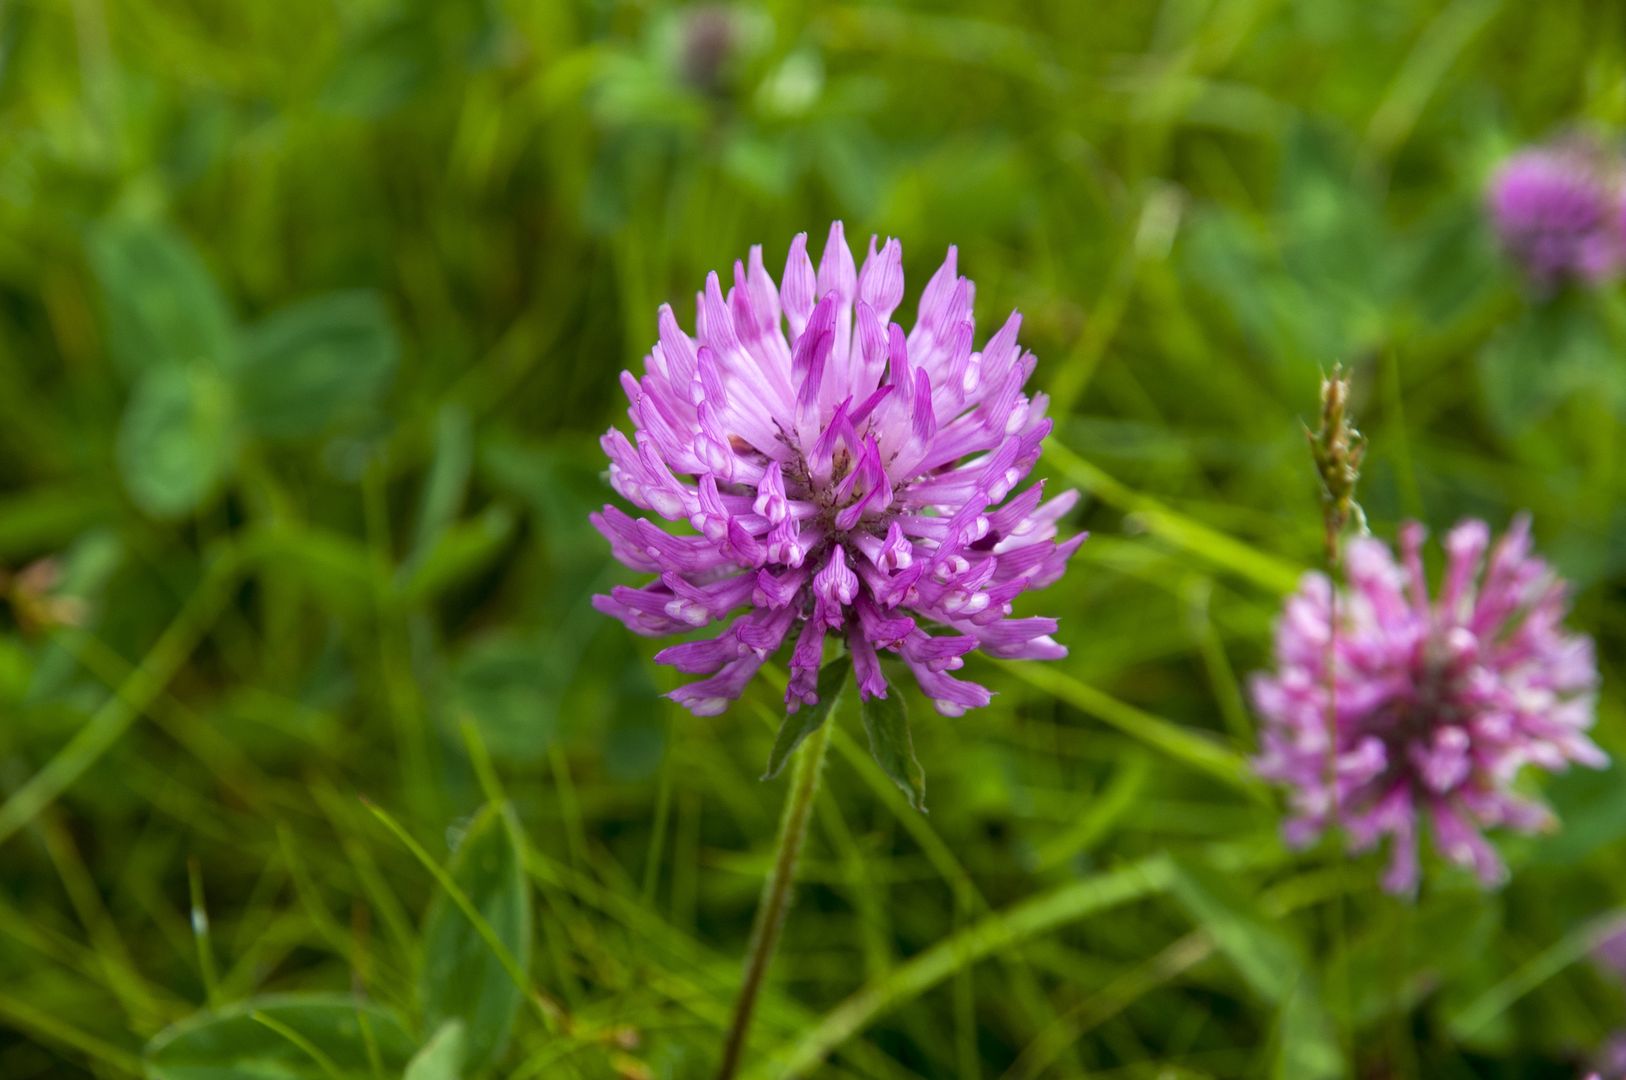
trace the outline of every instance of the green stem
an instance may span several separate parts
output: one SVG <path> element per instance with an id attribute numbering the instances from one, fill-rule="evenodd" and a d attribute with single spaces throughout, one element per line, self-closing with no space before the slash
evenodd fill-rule
<path id="1" fill-rule="evenodd" d="M 1337 843 L 1338 830 L 1343 828 L 1339 813 L 1338 782 L 1338 758 L 1340 750 L 1336 677 L 1340 590 L 1344 584 L 1343 531 L 1348 525 L 1347 515 L 1340 514 L 1334 504 L 1324 504 L 1324 516 L 1328 586 L 1328 634 L 1323 657 L 1327 697 L 1326 722 L 1329 735 L 1328 759 L 1326 765 L 1331 811 L 1329 830 Z M 1336 984 L 1327 988 L 1329 999 L 1335 997 L 1334 1015 L 1342 1018 L 1337 1032 L 1341 1053 L 1353 1072 L 1356 1067 L 1356 1049 L 1354 1040 L 1353 993 L 1350 977 L 1347 890 L 1340 889 L 1330 905 L 1330 936 L 1343 961 Z M 1350 503 L 1360 515 L 1359 507 L 1351 498 Z"/>
<path id="2" fill-rule="evenodd" d="M 777 946 L 789 904 L 798 859 L 804 843 L 834 718 L 829 717 L 808 736 L 798 756 L 791 794 L 782 819 L 773 869 L 765 888 L 752 931 L 745 972 L 724 1049 L 717 1080 L 731 1080 L 740 1065 L 757 999 L 767 970 Z"/>

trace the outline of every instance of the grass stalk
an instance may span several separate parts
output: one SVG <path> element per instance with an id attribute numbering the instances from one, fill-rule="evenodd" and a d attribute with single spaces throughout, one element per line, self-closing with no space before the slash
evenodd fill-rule
<path id="1" fill-rule="evenodd" d="M 762 984 L 779 941 L 790 902 L 796 867 L 805 840 L 834 718 L 827 718 L 807 739 L 798 757 L 791 793 L 781 823 L 773 869 L 766 884 L 752 930 L 743 982 L 736 1000 L 718 1072 L 718 1080 L 729 1080 L 736 1075 L 746 1047 L 750 1025 Z"/>

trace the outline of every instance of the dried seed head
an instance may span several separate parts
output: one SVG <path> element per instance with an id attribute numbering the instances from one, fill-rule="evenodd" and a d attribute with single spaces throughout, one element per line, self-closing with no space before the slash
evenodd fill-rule
<path id="1" fill-rule="evenodd" d="M 1321 381 L 1321 408 L 1319 428 L 1305 431 L 1321 486 L 1329 562 L 1337 562 L 1337 541 L 1353 519 L 1364 533 L 1364 514 L 1354 497 L 1366 448 L 1366 439 L 1355 427 L 1349 413 L 1350 379 L 1339 365 Z"/>
<path id="2" fill-rule="evenodd" d="M 12 575 L 0 567 L 0 598 L 6 602 L 19 628 L 29 633 L 82 625 L 85 615 L 84 602 L 76 597 L 60 595 L 55 591 L 60 579 L 60 565 L 53 557 L 38 560 Z"/>
<path id="3" fill-rule="evenodd" d="M 703 4 L 690 9 L 684 13 L 680 62 L 682 76 L 689 85 L 702 93 L 715 94 L 722 90 L 725 72 L 739 42 L 740 32 L 737 13 L 724 4 Z"/>

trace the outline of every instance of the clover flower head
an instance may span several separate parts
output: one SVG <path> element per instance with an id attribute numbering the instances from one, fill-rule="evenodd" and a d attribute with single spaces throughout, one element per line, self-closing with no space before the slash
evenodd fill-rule
<path id="1" fill-rule="evenodd" d="M 1463 521 L 1445 539 L 1447 564 L 1437 596 L 1428 593 L 1422 559 L 1423 528 L 1413 522 L 1402 529 L 1399 565 L 1385 544 L 1369 537 L 1351 540 L 1347 555 L 1348 588 L 1336 593 L 1325 576 L 1311 573 L 1288 602 L 1276 628 L 1275 670 L 1254 676 L 1250 691 L 1263 723 L 1258 774 L 1287 788 L 1291 813 L 1285 831 L 1290 844 L 1307 845 L 1331 825 L 1343 826 L 1351 850 L 1366 850 L 1388 836 L 1391 858 L 1382 883 L 1390 892 L 1410 893 L 1419 881 L 1418 834 L 1426 822 L 1437 848 L 1452 862 L 1472 868 L 1487 886 L 1501 880 L 1506 870 L 1481 831 L 1498 825 L 1529 833 L 1551 825 L 1549 810 L 1513 790 L 1515 775 L 1526 765 L 1557 772 L 1573 762 L 1601 768 L 1607 760 L 1585 733 L 1592 726 L 1598 677 L 1590 638 L 1565 631 L 1566 587 L 1531 550 L 1529 520 L 1521 516 L 1493 547 L 1489 527 L 1477 520 Z"/>
<path id="2" fill-rule="evenodd" d="M 1588 143 L 1575 141 L 1521 151 L 1502 164 L 1491 179 L 1486 197 L 1491 221 L 1505 251 L 1537 287 L 1549 289 L 1567 280 L 1594 284 L 1617 276 L 1626 266 L 1626 197 L 1616 168 L 1605 162 L 1604 155 Z"/>
<path id="3" fill-rule="evenodd" d="M 879 654 L 896 653 L 941 714 L 956 715 L 989 702 L 989 690 L 951 675 L 974 649 L 1003 658 L 1053 659 L 1065 655 L 1052 618 L 1011 616 L 1017 596 L 1055 581 L 1084 536 L 1057 541 L 1057 522 L 1077 501 L 1072 490 L 1045 501 L 1042 482 L 1018 492 L 1050 428 L 1043 395 L 1023 392 L 1036 360 L 1018 344 L 1018 314 L 976 349 L 972 283 L 958 273 L 954 247 L 926 287 L 911 331 L 891 320 L 904 293 L 901 244 L 873 239 L 860 269 L 836 222 L 815 269 L 802 234 L 793 239 L 783 276 L 777 285 L 764 267 L 760 246 L 734 265 L 731 289 L 712 273 L 697 300 L 696 335 L 685 334 L 669 306 L 659 309 L 658 336 L 641 377 L 623 373 L 634 437 L 612 428 L 603 438 L 611 484 L 625 499 L 676 526 L 672 529 L 608 506 L 591 518 L 626 567 L 658 575 L 643 587 L 618 586 L 594 604 L 640 634 L 662 637 L 730 621 L 714 636 L 665 648 L 656 660 L 702 678 L 670 695 L 698 715 L 718 714 L 740 695 L 762 663 L 792 641 L 787 708 L 818 702 L 817 677 L 827 638 L 845 641 L 862 697 L 886 697 L 889 687 Z"/>

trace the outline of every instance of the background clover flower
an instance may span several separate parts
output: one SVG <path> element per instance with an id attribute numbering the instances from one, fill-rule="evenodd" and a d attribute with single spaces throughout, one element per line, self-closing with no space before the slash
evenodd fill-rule
<path id="1" fill-rule="evenodd" d="M 1565 280 L 1595 283 L 1615 277 L 1626 268 L 1626 219 L 1623 215 L 1622 187 L 1617 168 L 1607 163 L 1597 149 L 1583 142 L 1528 149 L 1510 158 L 1493 175 L 1486 197 L 1492 223 L 1505 250 L 1535 284 L 1548 289 Z"/>
<path id="2" fill-rule="evenodd" d="M 1053 659 L 1066 653 L 1053 639 L 1054 618 L 1010 618 L 1016 596 L 1054 581 L 1084 537 L 1056 542 L 1056 522 L 1077 500 L 1073 491 L 1042 502 L 1042 482 L 1016 493 L 1050 428 L 1043 395 L 1023 394 L 1036 359 L 1017 344 L 1020 317 L 1014 313 L 979 351 L 974 347 L 973 284 L 958 274 L 954 247 L 924 290 L 914 328 L 906 333 L 891 317 L 903 298 L 902 245 L 890 238 L 858 267 L 836 222 L 816 270 L 798 234 L 777 287 L 754 246 L 726 293 L 714 272 L 697 300 L 697 335 L 684 334 L 668 305 L 659 310 L 659 337 L 640 377 L 623 373 L 634 437 L 612 428 L 602 439 L 614 488 L 631 503 L 694 533 L 675 532 L 608 506 L 591 518 L 625 566 L 659 575 L 641 589 L 623 586 L 594 599 L 598 609 L 650 637 L 686 632 L 732 618 L 717 636 L 665 648 L 656 659 L 701 678 L 670 695 L 699 715 L 717 714 L 738 697 L 764 660 L 792 641 L 787 708 L 818 702 L 817 677 L 827 638 L 845 641 L 862 698 L 884 698 L 889 687 L 878 654 L 897 652 L 941 714 L 956 715 L 990 701 L 989 690 L 951 675 L 973 649 L 1008 658 Z"/>
<path id="3" fill-rule="evenodd" d="M 1485 523 L 1465 520 L 1446 537 L 1447 566 L 1437 597 L 1428 595 L 1421 555 L 1424 530 L 1414 522 L 1402 528 L 1400 566 L 1383 543 L 1367 537 L 1350 541 L 1347 559 L 1349 587 L 1338 595 L 1336 636 L 1332 635 L 1328 578 L 1311 573 L 1288 601 L 1276 631 L 1276 671 L 1254 676 L 1251 698 L 1264 721 L 1258 773 L 1288 788 L 1292 814 L 1285 828 L 1289 843 L 1307 844 L 1333 823 L 1345 828 L 1351 850 L 1367 849 L 1389 836 L 1392 857 L 1382 883 L 1391 892 L 1409 892 L 1418 883 L 1418 831 L 1426 821 L 1437 847 L 1454 863 L 1472 868 L 1487 885 L 1501 879 L 1505 868 L 1480 831 L 1496 825 L 1531 832 L 1550 823 L 1547 808 L 1512 791 L 1514 776 L 1525 764 L 1556 772 L 1572 761 L 1600 768 L 1607 759 L 1584 733 L 1593 723 L 1597 674 L 1590 638 L 1563 630 L 1567 589 L 1531 550 L 1528 518 L 1520 517 L 1492 548 Z M 1331 635 L 1337 742 L 1328 728 L 1328 654 Z"/>

